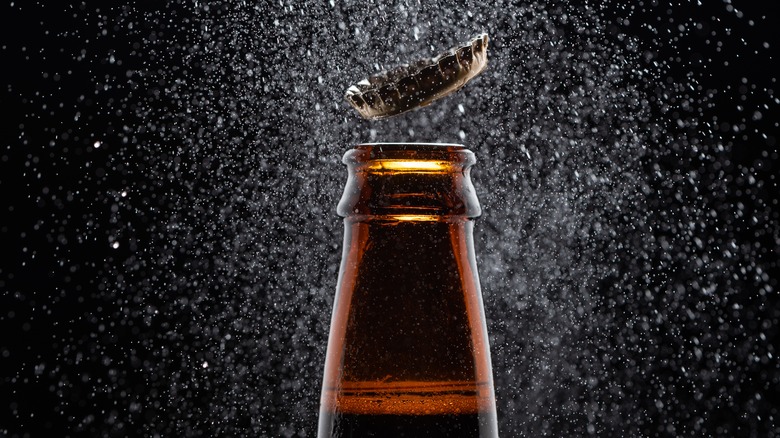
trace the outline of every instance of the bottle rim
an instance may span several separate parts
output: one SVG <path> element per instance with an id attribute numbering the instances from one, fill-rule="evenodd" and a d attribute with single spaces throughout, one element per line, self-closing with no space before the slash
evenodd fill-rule
<path id="1" fill-rule="evenodd" d="M 481 211 L 470 177 L 470 168 L 476 161 L 475 154 L 460 144 L 438 143 L 368 143 L 358 145 L 346 152 L 343 159 L 348 168 L 348 181 L 337 211 L 340 216 L 359 222 L 381 220 L 421 222 L 432 221 L 466 220 L 478 217 Z"/>
<path id="2" fill-rule="evenodd" d="M 418 148 L 425 149 L 430 148 L 453 147 L 463 149 L 467 148 L 463 144 L 455 143 L 420 142 L 369 142 L 365 143 L 361 143 L 355 146 L 357 148 L 364 146 L 373 147 L 378 147 L 396 149 L 400 148 L 403 149 L 411 149 Z"/>
<path id="3" fill-rule="evenodd" d="M 461 144 L 451 143 L 418 143 L 389 142 L 385 143 L 362 143 L 347 151 L 343 157 L 342 162 L 356 171 L 369 171 L 382 172 L 386 171 L 401 172 L 444 172 L 461 171 L 470 167 L 476 162 L 475 154 Z"/>

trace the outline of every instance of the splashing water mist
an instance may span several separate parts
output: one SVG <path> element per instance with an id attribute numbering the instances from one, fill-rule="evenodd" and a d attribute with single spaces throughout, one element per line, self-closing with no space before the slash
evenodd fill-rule
<path id="1" fill-rule="evenodd" d="M 776 59 L 776 5 L 741 2 L 526 2 L 466 2 L 458 7 L 437 2 L 282 2 L 179 1 L 163 5 L 10 4 L 4 18 L 17 21 L 18 32 L 2 48 L 15 79 L 8 87 L 10 136 L 0 156 L 4 213 L 0 321 L 7 336 L 0 341 L 0 356 L 9 372 L 1 381 L 12 397 L 0 414 L 0 435 L 17 436 L 67 430 L 94 436 L 313 436 L 316 432 L 321 378 L 340 255 L 341 226 L 333 209 L 343 188 L 343 167 L 338 160 L 349 147 L 367 141 L 465 143 L 480 157 L 472 175 L 484 213 L 474 232 L 492 359 L 500 436 L 778 436 L 778 247 Z M 379 122 L 358 119 L 342 98 L 343 89 L 369 72 L 380 72 L 419 55 L 432 56 L 483 31 L 490 32 L 490 66 L 463 91 L 422 109 Z"/>

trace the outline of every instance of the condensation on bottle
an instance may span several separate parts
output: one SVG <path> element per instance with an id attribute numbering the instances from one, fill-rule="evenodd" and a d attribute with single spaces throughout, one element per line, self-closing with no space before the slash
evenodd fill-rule
<path id="1" fill-rule="evenodd" d="M 343 156 L 350 175 L 337 210 L 345 224 L 343 254 L 331 323 L 320 405 L 318 437 L 497 437 L 497 420 L 488 339 L 473 243 L 474 220 L 482 213 L 469 175 L 475 160 L 474 154 L 461 145 L 406 143 L 358 145 Z"/>

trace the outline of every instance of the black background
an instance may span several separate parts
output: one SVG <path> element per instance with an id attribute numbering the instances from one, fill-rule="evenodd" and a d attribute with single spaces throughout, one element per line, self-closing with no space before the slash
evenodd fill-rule
<path id="1" fill-rule="evenodd" d="M 64 2 L 5 4 L 0 8 L 2 40 L 2 74 L 5 78 L 0 97 L 3 113 L 0 152 L 0 403 L 0 432 L 13 436 L 56 436 L 73 428 L 73 417 L 90 415 L 103 416 L 112 406 L 96 407 L 84 402 L 84 392 L 91 389 L 71 373 L 69 386 L 59 386 L 64 380 L 35 377 L 49 374 L 63 356 L 62 339 L 81 340 L 94 332 L 94 322 L 82 318 L 92 308 L 97 314 L 116 303 L 102 301 L 91 292 L 100 289 L 105 266 L 130 257 L 134 249 L 130 244 L 115 250 L 108 246 L 100 229 L 110 230 L 110 207 L 81 181 L 97 176 L 108 187 L 144 184 L 120 169 L 110 172 L 108 162 L 117 163 L 105 148 L 94 148 L 95 132 L 116 134 L 123 125 L 122 115 L 103 108 L 125 106 L 130 115 L 132 103 L 123 100 L 127 92 L 121 88 L 94 93 L 106 83 L 101 78 L 122 76 L 126 70 L 143 69 L 144 56 L 133 54 L 138 37 L 109 28 L 102 38 L 99 11 L 123 6 L 117 1 L 82 4 Z M 669 74 L 683 76 L 702 59 L 713 59 L 711 68 L 703 68 L 700 80 L 705 88 L 725 89 L 738 86 L 744 76 L 760 88 L 776 88 L 777 61 L 745 50 L 740 38 L 780 45 L 776 26 L 766 25 L 779 19 L 776 2 L 734 1 L 746 16 L 723 25 L 732 28 L 733 39 L 725 39 L 719 52 L 708 42 L 706 29 L 684 42 L 692 51 L 678 54 L 673 44 L 660 45 L 659 59 L 681 58 Z M 763 119 L 750 125 L 757 130 L 737 134 L 725 127 L 722 136 L 738 145 L 730 154 L 734 167 L 755 168 L 757 179 L 767 182 L 766 190 L 773 191 L 780 162 L 777 157 L 777 113 L 765 110 Z M 704 113 L 703 119 L 717 114 L 722 121 L 739 120 L 745 116 L 737 106 L 753 107 L 756 102 L 734 102 L 734 93 L 722 93 Z M 638 13 L 629 25 L 622 25 L 621 31 L 647 40 L 660 37 L 643 26 L 646 21 L 664 27 L 662 6 Z M 776 234 L 741 236 L 767 249 L 762 262 L 777 265 Z M 154 209 L 140 213 L 132 240 L 143 242 L 156 218 Z M 724 9 L 720 1 L 685 10 L 705 23 Z M 757 388 L 762 380 L 777 378 L 777 357 L 753 378 Z M 125 387 L 144 392 L 142 379 L 129 371 Z M 132 339 L 131 328 L 116 327 L 112 334 L 119 340 Z M 157 2 L 134 2 L 133 7 L 140 11 L 156 11 Z M 106 62 L 106 53 L 124 53 L 122 66 Z M 724 427 L 743 421 L 735 415 L 722 416 Z M 777 394 L 762 402 L 773 406 L 777 422 Z M 165 190 L 151 187 L 145 191 L 150 200 Z M 776 230 L 778 206 L 776 193 L 771 198 Z M 762 25 L 749 26 L 749 19 L 767 16 Z M 752 209 L 751 199 L 733 194 Z M 69 189 L 78 186 L 81 191 L 68 198 Z M 733 61 L 725 68 L 717 57 Z M 129 345 L 113 344 L 119 353 Z M 79 223 L 85 216 L 93 219 L 93 223 Z M 95 238 L 79 240 L 86 231 Z M 58 414 L 65 403 L 69 415 Z M 67 245 L 57 245 L 57 239 L 67 239 Z M 61 260 L 68 260 L 67 268 L 60 267 Z M 36 373 L 38 363 L 48 366 Z M 777 328 L 769 334 L 777 341 Z M 777 270 L 770 273 L 776 285 Z M 87 49 L 82 60 L 77 59 L 83 49 Z M 99 376 L 101 370 L 86 370 Z M 61 293 L 65 289 L 82 293 Z M 776 295 L 769 303 L 778 304 Z M 52 200 L 51 192 L 61 195 Z M 55 246 L 66 249 L 52 252 Z"/>

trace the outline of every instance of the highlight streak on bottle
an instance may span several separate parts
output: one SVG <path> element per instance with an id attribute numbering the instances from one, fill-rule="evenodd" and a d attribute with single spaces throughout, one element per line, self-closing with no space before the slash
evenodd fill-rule
<path id="1" fill-rule="evenodd" d="M 446 171 L 450 167 L 446 162 L 436 161 L 395 160 L 376 160 L 369 164 L 368 168 L 373 171 L 414 172 L 423 172 L 427 171 L 432 172 L 439 172 Z"/>
<path id="2" fill-rule="evenodd" d="M 405 64 L 369 77 L 348 88 L 344 98 L 366 119 L 380 119 L 403 113 L 429 104 L 456 91 L 484 70 L 487 65 L 487 48 L 489 39 L 487 34 L 483 33 L 474 38 L 467 44 L 453 48 L 431 59 L 420 60 L 410 64 Z"/>

